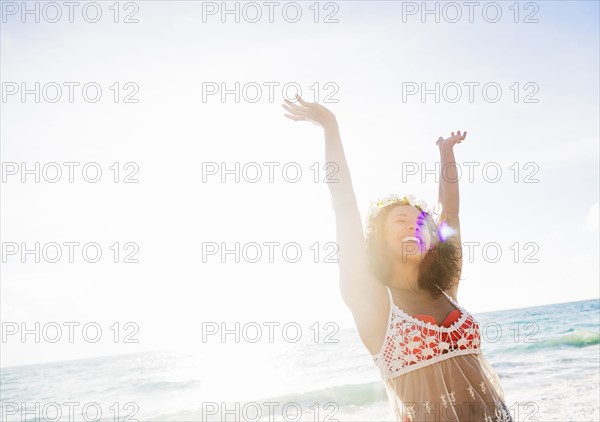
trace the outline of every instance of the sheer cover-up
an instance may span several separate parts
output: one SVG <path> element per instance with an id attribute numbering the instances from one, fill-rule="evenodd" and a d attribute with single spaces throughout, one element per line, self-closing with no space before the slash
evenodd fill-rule
<path id="1" fill-rule="evenodd" d="M 386 336 L 380 351 L 372 357 L 385 384 L 389 401 L 398 421 L 404 422 L 439 421 L 482 422 L 513 422 L 512 417 L 505 404 L 504 394 L 498 376 L 480 349 L 481 334 L 478 322 L 446 293 L 441 291 L 461 313 L 460 317 L 449 327 L 428 323 L 406 313 L 394 304 L 389 287 L 390 309 Z"/>

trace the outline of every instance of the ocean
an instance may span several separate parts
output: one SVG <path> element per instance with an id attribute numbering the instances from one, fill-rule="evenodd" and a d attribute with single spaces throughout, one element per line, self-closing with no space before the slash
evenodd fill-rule
<path id="1" fill-rule="evenodd" d="M 3 421 L 298 421 L 374 421 L 393 420 L 383 385 L 367 351 L 362 345 L 355 329 L 343 329 L 336 333 L 336 342 L 300 342 L 292 344 L 268 356 L 237 353 L 236 347 L 228 346 L 229 353 L 206 354 L 199 350 L 188 352 L 166 350 L 79 360 L 0 368 L 0 398 Z M 500 377 L 507 405 L 516 421 L 600 421 L 600 299 L 594 299 L 527 308 L 473 314 L 482 326 L 482 350 Z"/>

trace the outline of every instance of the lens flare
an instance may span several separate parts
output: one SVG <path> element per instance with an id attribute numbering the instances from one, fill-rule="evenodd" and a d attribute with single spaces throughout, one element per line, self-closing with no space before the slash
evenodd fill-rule
<path id="1" fill-rule="evenodd" d="M 440 225 L 438 231 L 441 242 L 445 242 L 449 237 L 453 236 L 456 232 L 453 228 L 448 225 L 446 221 L 443 221 Z"/>

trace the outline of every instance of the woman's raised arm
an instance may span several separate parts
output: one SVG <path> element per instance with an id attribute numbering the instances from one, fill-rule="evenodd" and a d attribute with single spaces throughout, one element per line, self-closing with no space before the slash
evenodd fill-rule
<path id="1" fill-rule="evenodd" d="M 441 232 L 447 236 L 445 240 L 455 242 L 460 249 L 459 272 L 450 291 L 456 300 L 462 267 L 462 249 L 460 229 L 459 210 L 459 178 L 454 153 L 454 146 L 466 139 L 467 131 L 462 134 L 459 130 L 456 134 L 452 132 L 450 137 L 446 139 L 440 137 L 436 143 L 438 145 L 440 153 L 441 175 L 439 185 L 439 197 L 438 202 L 441 207 L 441 212 L 438 222 L 438 227 L 444 226 L 447 228 Z"/>
<path id="2" fill-rule="evenodd" d="M 352 312 L 360 330 L 361 325 L 370 326 L 374 317 L 378 317 L 381 312 L 387 315 L 385 304 L 388 300 L 388 296 L 384 286 L 368 271 L 366 248 L 361 217 L 359 212 L 348 165 L 346 160 L 337 122 L 334 114 L 328 109 L 317 103 L 308 103 L 297 96 L 299 104 L 294 104 L 288 101 L 282 106 L 290 113 L 284 116 L 296 121 L 308 121 L 323 127 L 325 139 L 325 158 L 327 163 L 332 163 L 336 165 L 337 172 L 333 177 L 338 180 L 328 184 L 330 191 L 336 222 L 336 236 L 338 248 L 338 258 L 340 278 L 340 290 L 344 301 Z"/>

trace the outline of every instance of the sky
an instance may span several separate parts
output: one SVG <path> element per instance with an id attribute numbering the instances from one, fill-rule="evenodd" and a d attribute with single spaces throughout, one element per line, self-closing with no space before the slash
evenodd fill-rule
<path id="1" fill-rule="evenodd" d="M 335 223 L 326 176 L 323 129 L 284 118 L 281 103 L 299 87 L 305 100 L 319 102 L 335 113 L 361 214 L 364 219 L 371 201 L 392 193 L 413 194 L 432 205 L 437 201 L 436 140 L 457 130 L 468 131 L 467 139 L 454 149 L 461 170 L 460 205 L 462 240 L 474 246 L 464 258 L 458 303 L 474 313 L 598 298 L 599 7 L 597 2 L 499 2 L 500 14 L 487 1 L 470 16 L 465 2 L 430 2 L 440 13 L 422 15 L 421 2 L 319 2 L 278 3 L 270 23 L 264 3 L 227 3 L 240 9 L 239 23 L 233 15 L 221 15 L 221 2 L 146 2 L 119 3 L 119 14 L 100 1 L 101 15 L 95 24 L 94 10 L 75 10 L 71 24 L 65 5 L 60 20 L 46 2 L 39 3 L 40 19 L 21 13 L 19 1 L 2 3 L 0 51 L 2 90 L 0 138 L 2 168 L 0 301 L 3 339 L 0 366 L 8 366 L 147 350 L 168 345 L 197 345 L 207 324 L 233 323 L 295 322 L 304 327 L 330 322 L 349 328 L 354 322 L 339 293 L 335 246 Z M 87 262 L 82 255 L 83 244 L 99 245 L 102 255 L 98 262 Z M 22 246 L 31 251 L 36 242 L 48 246 L 46 258 L 36 262 L 32 253 L 21 257 Z M 84 341 L 80 328 L 86 324 L 103 330 L 99 342 Z M 35 169 L 36 162 L 44 172 L 36 183 L 34 171 L 22 182 L 23 169 Z M 43 341 L 35 342 L 33 333 L 19 340 L 23 328 L 37 330 Z M 78 242 L 72 263 L 65 242 Z M 39 81 L 39 103 L 31 93 L 21 98 L 23 88 L 33 92 Z M 60 245 L 62 257 L 53 264 L 54 242 Z M 60 341 L 50 342 L 57 325 L 62 328 Z M 74 343 L 66 341 L 69 323 L 74 327 Z M 240 258 L 220 251 L 234 249 L 237 241 Z M 96 86 L 102 90 L 99 100 L 92 102 Z M 256 4 L 263 15 L 254 24 Z M 269 261 L 269 244 L 274 246 L 273 262 Z M 54 102 L 57 85 L 64 95 Z M 122 342 L 127 334 L 138 343 Z"/>

